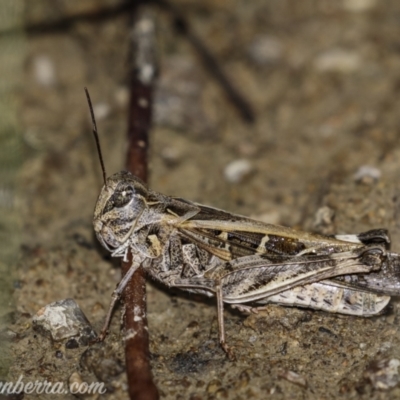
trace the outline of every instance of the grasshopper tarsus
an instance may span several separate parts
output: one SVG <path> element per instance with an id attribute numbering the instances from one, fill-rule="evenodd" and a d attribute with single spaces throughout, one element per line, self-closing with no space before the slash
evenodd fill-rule
<path id="1" fill-rule="evenodd" d="M 89 346 L 91 346 L 104 341 L 105 338 L 107 334 L 107 332 L 105 333 L 101 332 L 97 337 L 89 341 Z"/>
<path id="2" fill-rule="evenodd" d="M 108 334 L 109 333 L 108 328 L 108 326 L 106 330 L 102 329 L 102 330 L 96 339 L 98 339 L 94 342 L 96 343 L 103 342 Z"/>
<path id="3" fill-rule="evenodd" d="M 232 347 L 228 346 L 226 342 L 224 341 L 220 341 L 220 344 L 225 353 L 231 362 L 232 361 L 236 361 L 237 359 Z"/>

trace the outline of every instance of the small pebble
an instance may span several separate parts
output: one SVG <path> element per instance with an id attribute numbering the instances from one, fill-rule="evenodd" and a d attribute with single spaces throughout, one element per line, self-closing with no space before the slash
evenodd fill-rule
<path id="1" fill-rule="evenodd" d="M 342 6 L 344 10 L 356 13 L 367 11 L 372 9 L 376 6 L 377 2 L 376 0 L 343 0 L 342 5 Z"/>
<path id="2" fill-rule="evenodd" d="M 253 336 L 255 335 L 251 336 L 250 336 L 248 340 L 250 343 L 255 343 L 253 342 L 257 341 L 257 336 Z"/>
<path id="3" fill-rule="evenodd" d="M 324 234 L 333 234 L 334 224 L 335 211 L 329 207 L 327 206 L 323 206 L 318 209 L 315 214 L 314 220 L 313 222 L 314 228 L 320 231 Z"/>
<path id="4" fill-rule="evenodd" d="M 390 341 L 385 341 L 381 343 L 380 342 L 379 351 L 382 353 L 386 352 L 392 348 L 392 342 Z"/>
<path id="5" fill-rule="evenodd" d="M 248 49 L 248 53 L 250 58 L 258 65 L 265 66 L 270 64 L 274 64 L 281 60 L 283 52 L 283 48 L 280 40 L 272 36 L 268 35 L 262 35 L 255 38 L 250 45 Z"/>
<path id="6" fill-rule="evenodd" d="M 56 82 L 56 78 L 55 67 L 53 61 L 46 55 L 38 55 L 33 60 L 33 68 L 34 76 L 38 84 L 43 86 L 48 87 L 54 86 Z"/>
<path id="7" fill-rule="evenodd" d="M 370 184 L 375 182 L 380 179 L 381 175 L 381 171 L 377 168 L 372 166 L 366 165 L 364 165 L 360 167 L 354 175 L 354 180 L 361 183 Z"/>
<path id="8" fill-rule="evenodd" d="M 337 48 L 335 49 L 331 49 L 324 52 L 317 56 L 314 62 L 314 65 L 317 70 L 321 72 L 331 72 L 350 73 L 356 71 L 361 68 L 362 64 L 362 60 L 360 56 L 356 52 L 343 49 Z"/>
<path id="9" fill-rule="evenodd" d="M 375 389 L 386 390 L 397 385 L 399 381 L 398 367 L 400 366 L 400 361 L 394 358 L 392 359 L 385 358 L 383 359 L 371 362 L 366 371 L 365 372 L 364 376 L 371 381 L 371 383 Z"/>
<path id="10" fill-rule="evenodd" d="M 225 167 L 224 172 L 225 177 L 227 181 L 234 183 L 238 183 L 240 182 L 253 171 L 253 167 L 249 161 L 245 159 L 239 159 L 231 162 Z"/>
<path id="11" fill-rule="evenodd" d="M 114 99 L 119 108 L 124 108 L 128 105 L 129 101 L 129 91 L 127 87 L 123 86 L 119 87 L 118 87 L 114 93 Z"/>
<path id="12" fill-rule="evenodd" d="M 173 166 L 177 165 L 180 161 L 182 157 L 182 156 L 181 152 L 175 147 L 170 146 L 163 148 L 161 151 L 161 156 L 166 163 L 171 166 Z"/>
<path id="13" fill-rule="evenodd" d="M 0 332 L 0 340 L 4 340 L 3 339 L 7 341 L 12 340 L 18 338 L 18 334 L 12 330 L 10 329 L 6 329 L 1 331 Z"/>
<path id="14" fill-rule="evenodd" d="M 111 108 L 109 104 L 105 103 L 99 103 L 94 105 L 93 106 L 93 110 L 96 120 L 99 121 L 104 119 L 108 117 L 111 111 Z"/>
<path id="15" fill-rule="evenodd" d="M 51 336 L 54 341 L 60 341 L 74 337 L 77 337 L 79 344 L 86 345 L 97 336 L 86 317 L 76 302 L 72 299 L 65 299 L 47 305 L 38 311 L 33 318 L 33 327 L 40 332 Z"/>
<path id="16" fill-rule="evenodd" d="M 62 359 L 63 357 L 63 352 L 59 350 L 58 349 L 55 353 L 56 358 Z"/>
<path id="17" fill-rule="evenodd" d="M 295 372 L 291 371 L 288 370 L 278 375 L 282 378 L 285 379 L 290 382 L 302 387 L 307 387 L 307 382 L 305 378 L 301 375 Z"/>

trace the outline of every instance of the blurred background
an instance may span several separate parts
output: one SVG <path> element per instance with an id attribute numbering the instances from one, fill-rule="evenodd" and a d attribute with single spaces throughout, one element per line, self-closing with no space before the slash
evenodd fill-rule
<path id="1" fill-rule="evenodd" d="M 354 233 L 381 227 L 390 229 L 394 251 L 400 251 L 399 211 L 400 131 L 400 5 L 397 1 L 357 0 L 328 1 L 264 0 L 173 0 L 141 4 L 141 9 L 150 13 L 156 26 L 159 75 L 154 90 L 150 164 L 150 187 L 159 191 L 273 223 L 324 233 Z M 73 296 L 96 327 L 100 326 L 113 289 L 119 278 L 119 271 L 98 248 L 92 232 L 92 213 L 102 182 L 83 88 L 87 85 L 92 97 L 108 176 L 123 168 L 126 149 L 127 110 L 129 98 L 129 43 L 132 30 L 130 4 L 115 0 L 34 0 L 0 0 L 0 269 L 2 330 L 5 338 L 0 363 L 2 379 L 16 380 L 21 373 L 30 377 L 65 381 L 78 364 L 83 349 L 66 349 L 31 331 L 31 317 L 47 303 Z M 228 337 L 238 349 L 239 361 L 232 365 L 218 348 L 214 305 L 179 296 L 149 286 L 149 321 L 155 378 L 165 398 L 265 398 L 266 393 L 277 398 L 336 398 L 344 395 L 374 398 L 400 397 L 396 385 L 381 393 L 364 376 L 371 363 L 383 357 L 400 357 L 397 302 L 386 316 L 367 320 L 300 310 L 275 308 L 265 317 L 246 317 L 226 312 Z M 124 396 L 123 356 L 117 350 L 106 356 L 117 366 L 113 374 L 101 374 L 118 399 Z M 288 370 L 303 374 L 309 385 L 300 387 L 278 376 Z M 118 317 L 110 341 L 119 344 Z M 100 376 L 87 367 L 88 374 Z"/>

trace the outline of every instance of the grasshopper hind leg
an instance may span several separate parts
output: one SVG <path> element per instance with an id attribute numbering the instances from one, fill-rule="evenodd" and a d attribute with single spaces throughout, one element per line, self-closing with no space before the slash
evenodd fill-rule
<path id="1" fill-rule="evenodd" d="M 218 328 L 219 336 L 219 341 L 221 346 L 227 355 L 231 360 L 235 360 L 236 358 L 232 349 L 226 342 L 225 335 L 224 312 L 223 289 L 222 285 L 218 281 L 201 278 L 190 278 L 188 279 L 177 279 L 172 283 L 171 283 L 170 287 L 175 287 L 190 291 L 194 293 L 199 293 L 204 294 L 205 291 L 209 292 L 211 295 L 216 297 L 217 303 Z"/>
<path id="2" fill-rule="evenodd" d="M 292 306 L 311 309 L 320 310 L 328 312 L 363 317 L 369 317 L 381 314 L 391 299 L 389 296 L 382 295 L 347 286 L 344 283 L 326 280 L 302 286 L 298 286 L 289 290 L 258 300 L 256 304 L 276 304 L 284 306 Z M 259 310 L 265 309 L 264 305 L 256 309 Z"/>

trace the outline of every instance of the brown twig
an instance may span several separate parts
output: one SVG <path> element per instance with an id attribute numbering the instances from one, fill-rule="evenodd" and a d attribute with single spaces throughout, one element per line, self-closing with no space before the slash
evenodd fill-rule
<path id="1" fill-rule="evenodd" d="M 152 19 L 145 15 L 136 18 L 133 39 L 131 82 L 130 102 L 128 126 L 128 149 L 126 165 L 127 169 L 143 181 L 147 180 L 148 133 L 151 125 L 152 109 L 153 83 L 155 76 L 154 43 L 154 25 Z M 129 398 L 137 400 L 154 400 L 159 398 L 158 390 L 153 382 L 149 359 L 149 341 L 146 312 L 146 282 L 143 269 L 139 268 L 135 273 L 125 289 L 123 296 L 123 300 L 125 307 L 124 321 L 125 335 L 125 350 L 128 381 Z M 122 273 L 125 274 L 131 266 L 131 256 L 128 262 L 122 262 Z"/>

